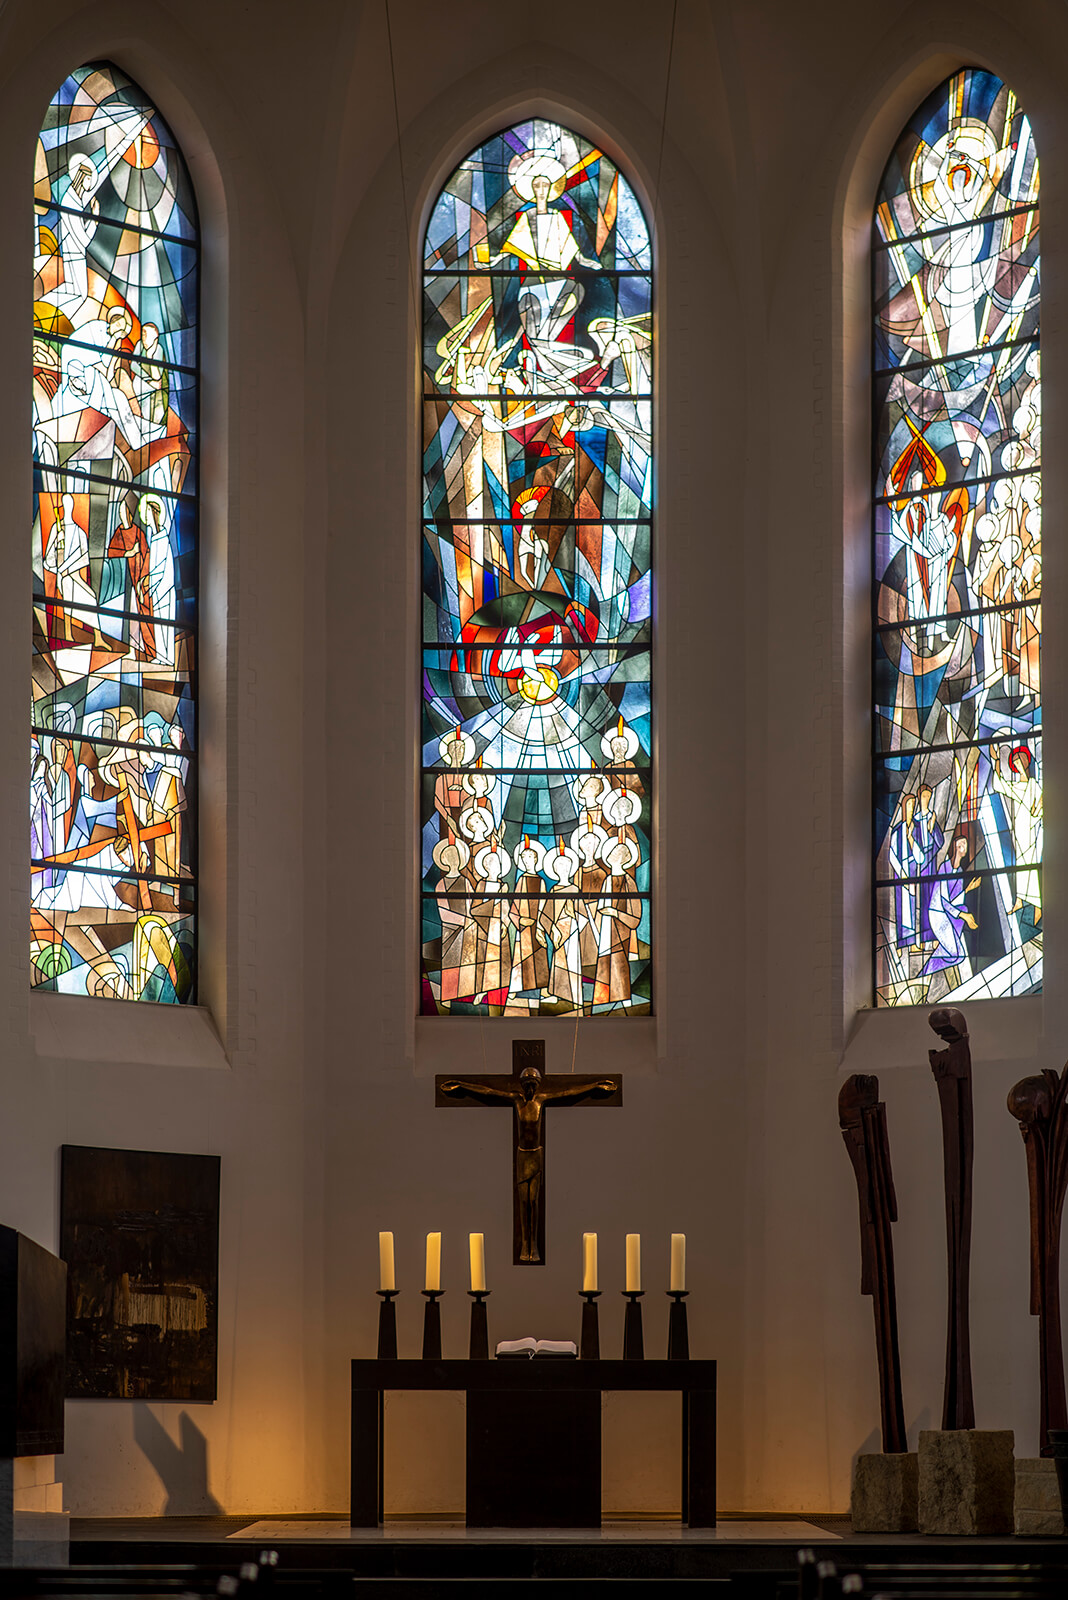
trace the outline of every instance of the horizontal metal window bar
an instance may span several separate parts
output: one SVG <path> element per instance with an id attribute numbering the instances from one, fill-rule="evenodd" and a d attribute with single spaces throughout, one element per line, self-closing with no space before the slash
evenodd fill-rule
<path id="1" fill-rule="evenodd" d="M 978 217 L 973 220 L 954 224 L 946 224 L 939 227 L 919 230 L 914 233 L 888 240 L 883 237 L 879 230 L 878 214 L 873 224 L 873 250 L 883 252 L 920 241 L 932 239 L 969 229 L 977 229 L 999 221 L 1040 211 L 1040 202 L 1037 197 L 1033 202 Z M 892 204 L 886 208 L 893 214 Z"/>
<path id="2" fill-rule="evenodd" d="M 952 876 L 992 878 L 1033 871 L 1042 872 L 1042 861 L 1018 863 L 1004 868 L 973 868 L 966 862 L 959 868 L 953 870 Z M 875 885 L 876 889 L 904 887 L 943 881 L 949 874 L 935 873 L 906 878 L 876 878 Z"/>
<path id="3" fill-rule="evenodd" d="M 120 232 L 131 232 L 163 242 L 172 242 L 191 252 L 194 257 L 194 266 L 199 253 L 198 232 L 189 238 L 96 214 L 87 208 L 74 207 L 52 201 L 49 206 L 49 210 L 58 214 L 75 216 L 84 221 L 95 222 L 98 227 L 110 227 Z"/>
<path id="4" fill-rule="evenodd" d="M 523 518 L 519 516 L 499 517 L 489 516 L 477 518 L 442 516 L 423 516 L 420 520 L 428 528 L 442 526 L 465 525 L 496 527 L 510 527 L 514 524 L 531 525 L 549 524 L 556 526 L 564 523 L 575 526 L 652 527 L 652 516 L 633 518 L 606 515 L 599 518 L 579 518 L 561 515 L 556 517 L 547 516 L 542 518 Z"/>
<path id="5" fill-rule="evenodd" d="M 50 333 L 35 327 L 33 333 L 34 338 L 44 339 L 54 343 L 94 352 L 103 359 L 117 358 L 121 360 L 135 361 L 164 371 L 181 373 L 195 378 L 197 374 L 195 368 L 151 357 L 143 356 L 135 352 L 111 347 L 101 347 L 86 341 L 56 333 Z"/>
<path id="6" fill-rule="evenodd" d="M 645 764 L 628 768 L 603 766 L 599 767 L 569 768 L 503 767 L 487 764 L 480 768 L 469 766 L 459 768 L 423 767 L 421 771 L 425 777 L 438 777 L 454 775 L 460 777 L 481 773 L 497 776 L 527 775 L 538 777 L 557 777 L 571 781 L 576 778 L 602 775 L 626 777 L 631 774 L 648 776 L 651 771 L 651 762 L 646 758 Z"/>
<path id="7" fill-rule="evenodd" d="M 121 480 L 63 465 L 41 462 L 35 457 L 33 463 L 34 475 L 47 475 L 99 487 L 116 487 L 129 492 L 150 493 L 179 504 L 184 502 L 196 506 L 197 494 L 192 491 L 176 491 L 164 489 L 143 481 Z M 35 484 L 35 493 L 56 493 L 40 484 Z M 190 451 L 191 462 L 196 460 L 196 451 Z"/>
<path id="8" fill-rule="evenodd" d="M 599 651 L 616 654 L 622 659 L 630 659 L 638 655 L 651 653 L 653 647 L 651 639 L 639 639 L 624 643 L 609 643 L 593 645 L 563 644 L 525 644 L 515 645 L 499 640 L 490 641 L 480 644 L 453 644 L 450 640 L 424 641 L 421 647 L 424 654 L 475 650 L 479 651 L 503 649 L 558 649 L 588 655 Z M 424 661 L 424 665 L 432 670 L 450 670 L 438 662 Z"/>
<path id="9" fill-rule="evenodd" d="M 92 858 L 70 862 L 58 862 L 50 858 L 32 858 L 31 867 L 54 870 L 60 872 L 71 871 L 109 878 L 116 882 L 138 881 L 185 888 L 194 886 L 196 880 L 191 876 L 166 877 L 158 874 L 94 867 L 89 864 Z M 124 834 L 115 838 L 125 838 Z"/>
<path id="10" fill-rule="evenodd" d="M 453 517 L 444 512 L 439 514 L 425 509 L 427 503 L 444 482 L 444 472 L 440 472 L 435 481 L 431 482 L 429 472 L 423 471 L 424 505 L 420 520 L 424 527 L 464 525 L 506 526 L 527 521 L 513 514 L 503 518 L 493 516 L 467 518 Z M 621 527 L 651 527 L 654 517 L 651 511 L 642 516 L 634 517 L 623 517 L 607 511 L 602 517 L 578 519 L 561 516 L 533 519 L 545 525 L 580 525 Z"/>
<path id="11" fill-rule="evenodd" d="M 586 278 L 596 276 L 600 278 L 636 278 L 651 282 L 654 269 L 635 267 L 581 267 L 554 268 L 550 266 L 531 267 L 524 264 L 523 278 Z M 423 266 L 423 278 L 451 277 L 462 278 L 492 278 L 521 282 L 519 257 L 514 257 L 517 266 L 508 268 L 497 265 L 471 268 L 463 268 L 445 265 Z"/>
<path id="12" fill-rule="evenodd" d="M 422 398 L 425 403 L 447 400 L 450 404 L 484 402 L 540 405 L 544 402 L 555 401 L 579 405 L 596 402 L 610 409 L 613 404 L 624 402 L 652 402 L 652 391 L 602 394 L 599 390 L 584 391 L 574 390 L 565 392 L 545 391 L 518 393 L 499 387 L 482 393 L 474 394 L 463 393 L 453 389 L 424 392 Z"/>
<path id="13" fill-rule="evenodd" d="M 43 736 L 60 738 L 72 743 L 98 745 L 115 749 L 120 748 L 132 750 L 153 752 L 159 755 L 178 756 L 193 763 L 197 760 L 197 751 L 185 745 L 177 747 L 172 744 L 158 745 L 149 742 L 122 740 L 75 731 L 65 732 L 53 727 L 46 727 L 33 723 L 30 730 Z"/>
<path id="14" fill-rule="evenodd" d="M 611 647 L 604 647 L 606 653 L 617 653 L 619 659 L 615 661 L 591 662 L 588 658 L 593 652 L 570 646 L 523 646 L 518 648 L 546 649 L 558 648 L 581 654 L 587 658 L 582 661 L 580 670 L 607 670 L 650 653 L 650 645 L 643 644 L 631 650 L 620 647 L 617 652 Z M 456 671 L 481 678 L 503 676 L 499 673 L 491 673 L 471 666 L 469 662 L 462 660 L 455 669 L 448 662 L 425 659 L 430 652 L 453 653 L 453 647 L 448 645 L 440 646 L 423 646 L 424 659 L 421 665 L 424 671 L 452 673 Z M 463 647 L 461 653 L 470 649 L 490 651 L 506 648 L 497 642 L 483 646 Z M 646 671 L 641 676 L 626 681 L 639 685 L 649 683 L 652 675 Z"/>
<path id="15" fill-rule="evenodd" d="M 948 612 L 928 618 L 910 618 L 899 622 L 875 623 L 876 633 L 903 632 L 932 623 L 938 623 L 955 619 L 999 615 L 1008 615 L 1012 613 L 1041 609 L 1042 599 L 1041 595 L 1035 598 L 1021 601 L 1003 602 L 986 606 L 966 608 L 955 612 Z"/>
<path id="16" fill-rule="evenodd" d="M 607 895 L 602 891 L 578 891 L 574 894 L 554 890 L 534 891 L 515 891 L 505 886 L 499 891 L 484 895 L 475 891 L 459 893 L 443 889 L 422 890 L 422 897 L 425 901 L 448 900 L 524 900 L 529 902 L 551 899 L 572 903 L 577 900 L 596 902 L 606 898 L 623 899 L 639 899 L 646 902 L 651 900 L 651 892 L 638 890 L 621 890 L 612 895 Z"/>
<path id="17" fill-rule="evenodd" d="M 1027 732 L 1004 733 L 1000 735 L 936 744 L 925 744 L 894 750 L 874 750 L 873 759 L 878 762 L 907 759 L 932 754 L 974 749 L 984 750 L 992 745 L 1003 746 L 1018 745 L 1022 743 L 1041 741 L 1044 733 L 1041 723 L 1031 731 Z"/>
<path id="18" fill-rule="evenodd" d="M 498 640 L 470 641 L 424 640 L 422 646 L 425 651 L 452 652 L 484 651 L 498 649 L 560 649 L 587 655 L 605 651 L 631 658 L 649 652 L 651 647 L 649 641 L 638 640 L 622 643 L 607 642 L 601 643 L 540 643 L 535 640 Z"/>
<path id="19" fill-rule="evenodd" d="M 896 366 L 877 368 L 873 373 L 873 378 L 901 375 L 906 376 L 914 372 L 927 370 L 932 367 L 952 365 L 961 361 L 967 361 L 979 355 L 994 354 L 1013 348 L 1040 348 L 1040 338 L 1037 328 L 1033 333 L 1019 338 L 981 346 L 949 356 L 926 356 L 911 360 L 906 359 Z"/>
<path id="20" fill-rule="evenodd" d="M 963 487 L 973 487 L 980 484 L 994 484 L 1001 481 L 1040 474 L 1042 463 L 1038 462 L 1029 467 L 1020 468 L 988 475 L 967 478 L 948 480 L 932 489 L 921 491 L 917 497 L 923 499 L 931 499 L 945 495 L 956 489 Z M 913 498 L 911 491 L 873 496 L 873 504 L 884 505 Z M 877 530 L 877 536 L 883 534 L 886 530 Z"/>
<path id="21" fill-rule="evenodd" d="M 36 593 L 33 597 L 34 608 L 50 606 L 70 611 L 87 612 L 95 615 L 103 613 L 106 617 L 155 624 L 164 627 L 181 629 L 191 634 L 196 633 L 196 624 L 192 622 L 188 623 L 171 618 L 158 618 L 148 614 L 117 610 L 103 603 L 95 606 L 84 602 L 73 602 L 57 597 L 41 596 Z"/>

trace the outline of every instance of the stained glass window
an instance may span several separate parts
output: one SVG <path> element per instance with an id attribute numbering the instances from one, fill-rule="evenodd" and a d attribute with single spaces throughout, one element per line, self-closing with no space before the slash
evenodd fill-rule
<path id="1" fill-rule="evenodd" d="M 141 91 L 114 66 L 96 62 L 73 72 L 55 93 L 38 139 L 34 177 L 33 638 L 31 760 L 31 975 L 37 988 L 92 996 L 177 1003 L 195 998 L 194 830 L 197 358 L 197 220 L 189 176 L 169 128 Z"/>
<path id="2" fill-rule="evenodd" d="M 434 206 L 425 238 L 423 340 L 423 1013 L 503 1015 L 645 1013 L 650 1012 L 650 709 L 652 446 L 652 258 L 648 228 L 633 190 L 603 151 L 556 123 L 533 118 L 483 142 L 453 173 Z"/>
<path id="3" fill-rule="evenodd" d="M 874 229 L 874 616 L 875 985 L 878 1005 L 896 1005 L 1026 994 L 1040 989 L 1042 972 L 1041 513 L 1041 407 L 1039 333 L 1039 168 L 1029 121 L 1012 90 L 989 72 L 968 67 L 954 75 L 923 103 L 902 133 L 882 180 Z"/>

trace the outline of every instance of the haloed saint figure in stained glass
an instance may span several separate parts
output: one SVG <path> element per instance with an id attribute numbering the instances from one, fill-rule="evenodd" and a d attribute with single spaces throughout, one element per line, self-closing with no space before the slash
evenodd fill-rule
<path id="1" fill-rule="evenodd" d="M 166 126 L 135 85 L 113 66 L 95 63 L 77 70 L 59 87 L 38 138 L 34 179 L 34 514 L 32 540 L 34 627 L 30 787 L 32 980 L 37 987 L 101 997 L 180 1003 L 194 998 L 192 778 L 196 500 L 196 212 L 186 168 Z"/>
<path id="2" fill-rule="evenodd" d="M 610 160 L 581 136 L 536 118 L 487 139 L 453 174 L 438 199 L 427 230 L 424 269 L 423 1011 L 498 1015 L 638 1013 L 650 1011 L 650 702 L 652 446 L 652 261 L 648 229 L 633 192 Z"/>
<path id="3" fill-rule="evenodd" d="M 1041 595 L 1041 400 L 1039 341 L 1039 167 L 1028 120 L 1011 89 L 988 72 L 965 68 L 932 93 L 904 130 L 884 176 L 875 223 L 875 612 L 876 991 L 878 1004 L 893 1005 L 1035 993 L 1042 978 Z"/>

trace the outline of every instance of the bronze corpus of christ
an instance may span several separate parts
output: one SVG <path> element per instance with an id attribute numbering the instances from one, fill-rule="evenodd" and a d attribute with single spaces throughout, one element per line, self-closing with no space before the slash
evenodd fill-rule
<path id="1" fill-rule="evenodd" d="M 487 1106 L 511 1107 L 513 1114 L 513 1260 L 515 1265 L 544 1265 L 545 1259 L 545 1112 L 548 1107 L 565 1107 L 585 1104 L 622 1105 L 622 1076 L 596 1078 L 544 1073 L 544 1040 L 514 1040 L 512 1074 L 457 1078 L 448 1074 L 435 1077 L 437 1106 L 449 1106 L 466 1102 Z"/>

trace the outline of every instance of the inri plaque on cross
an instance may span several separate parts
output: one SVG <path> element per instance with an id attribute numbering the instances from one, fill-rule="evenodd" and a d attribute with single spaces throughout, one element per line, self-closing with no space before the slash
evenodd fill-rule
<path id="1" fill-rule="evenodd" d="M 544 1040 L 513 1040 L 513 1074 L 458 1078 L 446 1075 L 436 1076 L 436 1105 L 447 1106 L 471 1102 L 479 1105 L 509 1107 L 513 1110 L 513 1259 L 515 1264 L 545 1264 L 545 1111 L 548 1107 L 589 1104 L 622 1106 L 623 1094 L 622 1075 L 600 1078 L 544 1073 Z"/>

